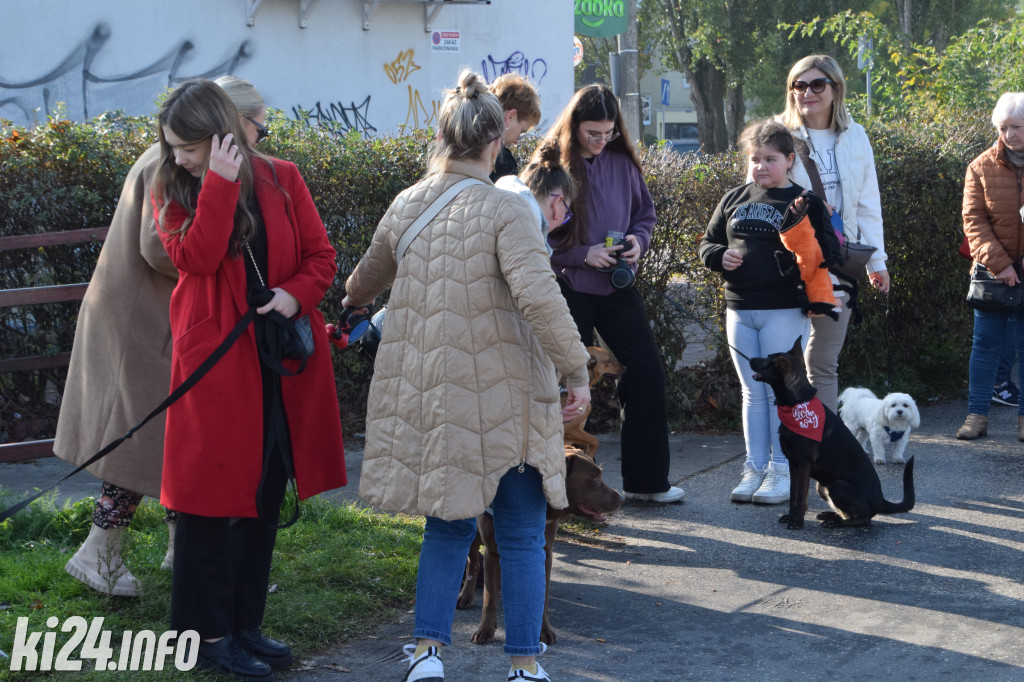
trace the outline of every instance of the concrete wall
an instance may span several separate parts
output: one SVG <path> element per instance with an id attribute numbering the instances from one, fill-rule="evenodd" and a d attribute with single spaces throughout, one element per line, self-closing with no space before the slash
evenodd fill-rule
<path id="1" fill-rule="evenodd" d="M 1 0 L 0 5 L 0 116 L 22 125 L 45 121 L 58 102 L 65 102 L 67 117 L 80 120 L 118 108 L 135 115 L 154 112 L 154 100 L 163 90 L 189 78 L 235 74 L 254 83 L 270 106 L 298 119 L 308 110 L 311 123 L 322 122 L 341 132 L 396 133 L 403 127 L 428 128 L 435 122 L 443 88 L 453 87 L 459 68 L 466 65 L 492 79 L 511 70 L 530 77 L 541 94 L 543 109 L 542 128 L 550 125 L 573 93 L 573 16 L 571 3 L 546 0 L 494 0 L 492 5 L 380 0 L 364 31 L 364 9 L 375 3 L 355 0 Z M 441 52 L 433 45 L 433 32 L 458 32 L 458 41 Z M 428 32 L 426 11 L 441 6 Z M 303 6 L 312 7 L 303 29 L 299 24 Z M 251 27 L 246 19 L 257 1 Z"/>

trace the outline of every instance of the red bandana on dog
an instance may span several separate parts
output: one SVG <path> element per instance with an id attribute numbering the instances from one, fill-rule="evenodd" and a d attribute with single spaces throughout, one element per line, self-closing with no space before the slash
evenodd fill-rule
<path id="1" fill-rule="evenodd" d="M 793 406 L 777 406 L 778 415 L 783 425 L 794 432 L 818 442 L 822 441 L 825 418 L 824 406 L 818 397 L 814 397 L 809 401 Z"/>

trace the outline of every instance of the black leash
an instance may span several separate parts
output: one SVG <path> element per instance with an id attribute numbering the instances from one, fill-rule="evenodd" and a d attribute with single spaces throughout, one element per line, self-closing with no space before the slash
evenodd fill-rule
<path id="1" fill-rule="evenodd" d="M 42 496 L 104 457 L 118 447 L 153 418 L 161 413 L 178 400 L 200 380 L 225 354 L 256 317 L 256 306 L 251 306 L 227 336 L 193 373 L 182 382 L 169 396 L 140 422 L 123 435 L 106 446 L 92 456 L 83 464 L 46 489 L 16 504 L 0 513 L 0 523 L 14 515 Z"/>
<path id="2" fill-rule="evenodd" d="M 659 289 L 655 287 L 650 287 L 682 313 L 698 324 L 703 326 L 700 320 L 682 306 L 682 304 Z M 727 343 L 726 345 L 749 362 L 750 358 L 733 346 Z"/>

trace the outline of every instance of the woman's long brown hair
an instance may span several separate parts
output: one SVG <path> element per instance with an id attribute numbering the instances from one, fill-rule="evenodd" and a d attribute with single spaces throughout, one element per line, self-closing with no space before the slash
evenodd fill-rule
<path id="1" fill-rule="evenodd" d="M 552 232 L 557 248 L 567 248 L 583 243 L 588 230 L 590 217 L 587 210 L 590 189 L 585 166 L 585 161 L 581 154 L 582 147 L 577 136 L 580 123 L 590 121 L 614 121 L 619 137 L 607 144 L 602 153 L 612 150 L 629 155 L 636 167 L 641 170 L 640 161 L 629 135 L 617 98 L 608 86 L 601 84 L 592 84 L 578 90 L 548 133 L 546 139 L 556 141 L 561 149 L 562 165 L 570 170 L 575 186 L 575 199 L 573 205 L 573 217 L 568 223 Z"/>
<path id="2" fill-rule="evenodd" d="M 255 220 L 248 208 L 249 199 L 253 195 L 254 177 L 252 163 L 254 157 L 262 157 L 250 145 L 235 105 L 220 87 L 211 81 L 197 79 L 184 82 L 167 97 L 158 115 L 158 131 L 162 154 L 162 160 L 156 176 L 155 193 L 162 203 L 159 215 L 160 228 L 165 230 L 165 215 L 170 202 L 176 202 L 186 210 L 188 216 L 179 228 L 168 232 L 184 236 L 194 220 L 201 181 L 175 163 L 173 151 L 164 136 L 163 127 L 167 126 L 183 141 L 205 144 L 215 133 L 222 139 L 229 133 L 233 134 L 233 142 L 243 157 L 238 176 L 241 189 L 234 216 L 234 226 L 230 240 L 232 253 L 236 255 L 255 232 Z"/>

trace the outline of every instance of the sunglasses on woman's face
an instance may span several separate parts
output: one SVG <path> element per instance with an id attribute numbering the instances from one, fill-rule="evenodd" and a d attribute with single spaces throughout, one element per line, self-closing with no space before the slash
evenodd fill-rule
<path id="1" fill-rule="evenodd" d="M 566 212 L 565 217 L 560 225 L 564 225 L 572 219 L 573 215 L 567 203 L 563 197 L 561 200 Z"/>
<path id="2" fill-rule="evenodd" d="M 799 80 L 793 81 L 791 85 L 791 89 L 798 94 L 804 94 L 809 88 L 813 94 L 821 94 L 829 84 L 835 84 L 830 78 L 816 78 L 809 83 Z"/>
<path id="3" fill-rule="evenodd" d="M 256 143 L 257 144 L 270 136 L 270 131 L 266 126 L 247 116 L 243 117 L 255 126 L 257 133 Z"/>

